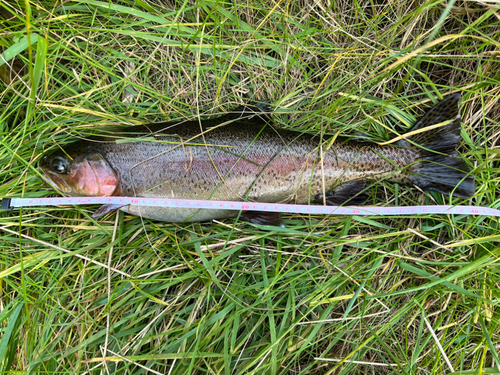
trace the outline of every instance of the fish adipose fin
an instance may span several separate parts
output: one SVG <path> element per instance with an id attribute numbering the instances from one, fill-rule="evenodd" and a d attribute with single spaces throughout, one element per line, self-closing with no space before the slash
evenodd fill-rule
<path id="1" fill-rule="evenodd" d="M 314 199 L 314 203 L 323 204 L 335 206 L 340 205 L 361 205 L 367 201 L 368 195 L 364 192 L 366 188 L 366 181 L 362 180 L 356 180 L 341 184 L 332 189 L 325 192 L 325 197 L 321 194 L 316 195 Z"/>
<path id="2" fill-rule="evenodd" d="M 452 121 L 446 125 L 410 136 L 406 140 L 400 141 L 399 145 L 407 147 L 419 147 L 421 160 L 408 169 L 410 182 L 425 190 L 432 190 L 447 194 L 452 194 L 456 197 L 463 198 L 473 197 L 475 190 L 474 177 L 470 168 L 462 158 L 458 157 L 456 149 L 461 140 L 461 120 L 458 110 L 459 94 L 453 94 L 439 103 L 423 116 L 411 130 L 412 132 L 423 128 L 442 123 L 448 120 Z"/>

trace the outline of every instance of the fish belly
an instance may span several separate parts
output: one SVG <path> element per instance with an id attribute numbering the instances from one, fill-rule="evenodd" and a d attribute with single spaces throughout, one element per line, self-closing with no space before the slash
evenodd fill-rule
<path id="1" fill-rule="evenodd" d="M 277 135 L 274 130 L 258 134 L 254 129 L 229 136 L 215 133 L 205 139 L 206 146 L 193 145 L 186 141 L 181 147 L 172 147 L 165 144 L 144 146 L 145 151 L 132 153 L 136 160 L 122 158 L 127 164 L 115 169 L 121 170 L 121 195 L 147 198 L 279 203 L 308 204 L 314 202 L 317 195 L 323 195 L 333 187 L 354 179 L 376 179 L 395 167 L 386 160 L 395 155 L 384 155 L 385 149 L 374 150 L 354 144 L 344 144 L 338 147 L 332 147 L 328 152 L 321 152 L 317 141 L 307 136 L 297 137 L 296 133 L 284 132 Z M 121 209 L 126 212 L 149 219 L 176 222 L 195 222 L 236 216 L 239 212 L 229 210 L 163 207 L 148 207 L 130 206 Z M 113 161 L 113 165 L 119 165 L 118 161 Z M 117 155 L 127 154 L 124 150 Z"/>
<path id="2" fill-rule="evenodd" d="M 153 220 L 173 222 L 196 222 L 227 218 L 232 217 L 237 215 L 239 211 L 211 209 L 193 209 L 187 208 L 165 207 L 137 206 L 126 206 L 121 208 L 122 211 L 137 216 Z"/>

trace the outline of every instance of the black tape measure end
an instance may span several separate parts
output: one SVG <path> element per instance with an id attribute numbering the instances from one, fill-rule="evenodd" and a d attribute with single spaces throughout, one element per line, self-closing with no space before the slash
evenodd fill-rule
<path id="1" fill-rule="evenodd" d="M 11 200 L 11 198 L 3 198 L 1 202 L 1 209 L 4 210 L 12 210 L 13 208 L 14 207 L 10 206 Z"/>

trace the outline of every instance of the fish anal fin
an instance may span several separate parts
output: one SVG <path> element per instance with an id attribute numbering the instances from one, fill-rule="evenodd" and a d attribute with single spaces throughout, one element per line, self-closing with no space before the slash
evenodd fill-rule
<path id="1" fill-rule="evenodd" d="M 266 225 L 285 227 L 284 223 L 281 216 L 281 213 L 277 212 L 253 211 L 242 211 L 240 218 L 246 221 L 253 223 L 253 224 Z"/>
<path id="2" fill-rule="evenodd" d="M 363 192 L 366 188 L 366 181 L 362 180 L 354 180 L 337 186 L 333 189 L 326 191 L 324 196 L 321 194 L 316 195 L 314 199 L 314 203 L 321 204 L 331 205 L 335 206 L 340 205 L 360 205 L 366 202 L 368 198 L 367 194 Z"/>

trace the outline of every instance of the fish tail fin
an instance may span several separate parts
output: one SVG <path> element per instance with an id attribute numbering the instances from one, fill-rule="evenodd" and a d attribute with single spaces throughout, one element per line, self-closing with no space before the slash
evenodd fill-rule
<path id="1" fill-rule="evenodd" d="M 399 145 L 414 147 L 418 147 L 420 154 L 420 159 L 411 169 L 410 182 L 425 190 L 432 190 L 462 198 L 468 198 L 473 196 L 475 192 L 475 185 L 474 178 L 470 168 L 463 159 L 459 157 L 456 150 L 461 140 L 461 121 L 458 104 L 460 94 L 453 94 L 439 103 L 423 116 L 411 130 L 413 132 L 423 128 L 449 121 L 447 125 L 409 136 Z"/>

